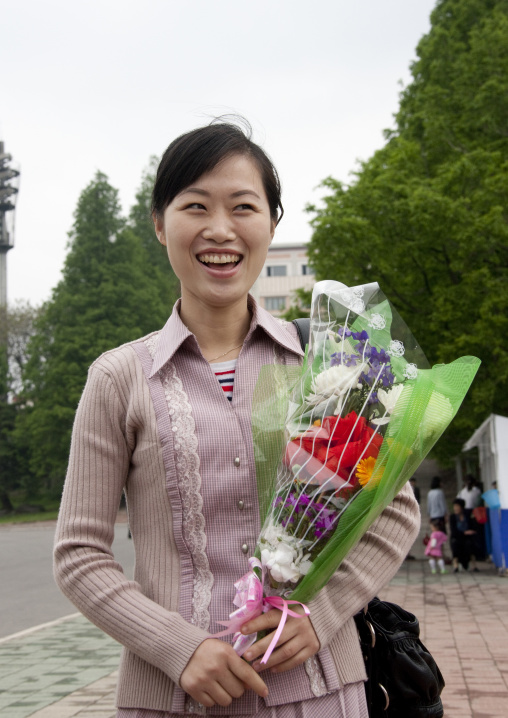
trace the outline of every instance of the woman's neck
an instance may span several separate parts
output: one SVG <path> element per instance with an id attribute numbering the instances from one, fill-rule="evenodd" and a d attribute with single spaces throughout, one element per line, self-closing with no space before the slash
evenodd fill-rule
<path id="1" fill-rule="evenodd" d="M 221 360 L 225 361 L 238 357 L 245 337 L 248 332 L 251 320 L 246 298 L 241 302 L 226 306 L 211 306 L 196 302 L 183 296 L 180 309 L 180 316 L 182 321 L 195 336 L 204 357 L 209 361 Z"/>

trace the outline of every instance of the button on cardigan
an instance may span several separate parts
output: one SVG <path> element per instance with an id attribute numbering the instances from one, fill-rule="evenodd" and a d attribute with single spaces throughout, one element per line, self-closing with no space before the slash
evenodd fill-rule
<path id="1" fill-rule="evenodd" d="M 55 553 L 55 576 L 59 586 L 84 615 L 123 645 L 116 705 L 177 712 L 199 712 L 200 708 L 179 687 L 180 675 L 199 644 L 221 629 L 219 623 L 233 610 L 234 582 L 247 571 L 246 555 L 254 549 L 260 527 L 251 425 L 252 396 L 262 366 L 275 364 L 283 385 L 289 368 L 298 366 L 303 354 L 293 326 L 272 317 L 249 298 L 253 318 L 238 360 L 232 402 L 228 401 L 194 337 L 180 319 L 178 302 L 163 330 L 103 354 L 92 366 L 76 415 L 69 464 L 56 534 Z M 311 620 L 321 644 L 321 652 L 301 666 L 283 674 L 263 674 L 270 690 L 265 704 L 275 705 L 313 698 L 366 678 L 352 615 L 368 602 L 395 573 L 418 533 L 419 511 L 410 486 L 405 488 L 380 516 L 311 605 Z M 136 556 L 134 581 L 127 580 L 112 551 L 115 519 L 123 490 L 126 494 L 129 520 Z M 226 709 L 216 706 L 206 711 L 211 715 L 253 714 L 265 703 L 250 690 Z"/>

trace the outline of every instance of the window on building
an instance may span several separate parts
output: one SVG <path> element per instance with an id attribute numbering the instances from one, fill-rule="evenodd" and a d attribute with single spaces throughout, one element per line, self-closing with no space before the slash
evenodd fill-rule
<path id="1" fill-rule="evenodd" d="M 280 311 L 286 309 L 286 297 L 264 297 L 264 304 L 265 308 L 269 311 Z"/>
<path id="2" fill-rule="evenodd" d="M 313 268 L 308 265 L 304 264 L 303 266 L 302 264 L 302 275 L 314 275 L 314 271 Z"/>
<path id="3" fill-rule="evenodd" d="M 266 277 L 279 276 L 287 276 L 287 267 L 284 265 L 276 265 L 272 266 L 266 266 Z"/>

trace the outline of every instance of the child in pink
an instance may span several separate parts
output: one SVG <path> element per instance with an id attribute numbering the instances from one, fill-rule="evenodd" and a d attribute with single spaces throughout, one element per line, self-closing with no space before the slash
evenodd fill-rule
<path id="1" fill-rule="evenodd" d="M 441 574 L 447 573 L 442 553 L 442 547 L 449 537 L 441 530 L 441 527 L 438 522 L 432 522 L 431 520 L 430 524 L 432 531 L 429 541 L 425 549 L 425 555 L 429 556 L 429 563 L 432 575 L 436 573 L 436 559 Z"/>

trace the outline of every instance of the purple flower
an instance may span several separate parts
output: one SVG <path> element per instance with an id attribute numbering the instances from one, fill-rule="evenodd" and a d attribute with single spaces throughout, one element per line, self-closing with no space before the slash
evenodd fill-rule
<path id="1" fill-rule="evenodd" d="M 352 335 L 353 339 L 359 341 L 361 345 L 365 344 L 369 339 L 369 337 L 368 333 L 364 330 L 360 331 L 362 332 L 353 332 Z"/>
<path id="2" fill-rule="evenodd" d="M 384 388 L 388 388 L 392 386 L 395 380 L 395 376 L 389 371 L 388 367 L 386 367 L 381 376 L 382 383 Z"/>
<path id="3" fill-rule="evenodd" d="M 390 364 L 390 357 L 383 348 L 378 351 L 375 346 L 371 346 L 365 351 L 365 356 L 368 357 L 372 364 Z"/>
<path id="4" fill-rule="evenodd" d="M 296 508 L 298 503 L 298 499 L 296 495 L 294 493 L 290 493 L 285 503 L 286 506 L 292 506 Z"/>
<path id="5" fill-rule="evenodd" d="M 328 516 L 329 517 L 323 517 L 316 521 L 315 525 L 317 529 L 324 529 L 325 532 L 329 531 L 333 526 L 334 522 L 332 517 Z"/>
<path id="6" fill-rule="evenodd" d="M 344 365 L 348 367 L 355 366 L 357 365 L 360 359 L 357 355 L 351 354 L 353 355 L 346 355 L 344 358 Z"/>
<path id="7" fill-rule="evenodd" d="M 302 493 L 299 498 L 297 502 L 303 505 L 308 505 L 312 502 L 311 498 L 306 495 L 307 494 Z"/>
<path id="8" fill-rule="evenodd" d="M 330 367 L 331 366 L 343 365 L 347 367 L 354 366 L 358 365 L 359 357 L 353 354 L 349 355 L 345 353 L 336 352 L 331 355 Z"/>

